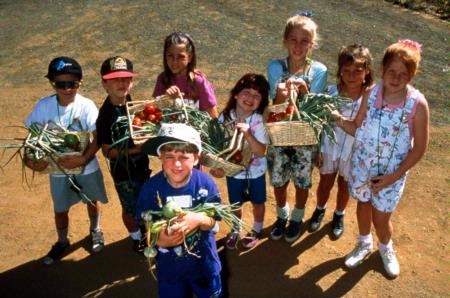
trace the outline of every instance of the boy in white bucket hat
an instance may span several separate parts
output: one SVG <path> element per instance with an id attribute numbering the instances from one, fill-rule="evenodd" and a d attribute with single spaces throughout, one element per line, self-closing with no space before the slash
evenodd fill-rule
<path id="1" fill-rule="evenodd" d="M 221 266 L 215 241 L 216 219 L 201 213 L 186 211 L 185 215 L 176 219 L 178 225 L 171 228 L 170 236 L 165 227 L 159 233 L 156 244 L 157 251 L 156 262 L 159 297 L 184 297 L 191 289 L 197 297 L 219 297 L 221 292 L 221 283 L 220 274 Z M 162 164 L 162 171 L 151 177 L 142 187 L 137 206 L 137 216 L 140 217 L 147 210 L 160 211 L 166 202 L 174 202 L 183 209 L 191 208 L 206 202 L 221 202 L 219 191 L 214 181 L 210 176 L 193 167 L 199 162 L 199 157 L 202 149 L 200 135 L 195 129 L 185 124 L 174 123 L 172 124 L 162 124 L 157 136 L 146 141 L 142 147 L 142 151 L 148 154 L 158 156 Z"/>

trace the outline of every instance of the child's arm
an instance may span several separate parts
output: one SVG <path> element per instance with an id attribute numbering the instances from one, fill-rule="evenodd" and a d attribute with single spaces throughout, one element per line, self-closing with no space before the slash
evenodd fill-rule
<path id="1" fill-rule="evenodd" d="M 172 247 L 179 245 L 183 243 L 186 235 L 188 235 L 193 231 L 199 229 L 203 231 L 207 231 L 213 229 L 216 223 L 214 219 L 202 213 L 187 211 L 186 213 L 179 217 L 175 222 L 171 224 L 170 228 L 166 225 L 164 225 L 159 234 L 158 239 L 156 243 L 159 247 L 167 248 Z"/>
<path id="2" fill-rule="evenodd" d="M 203 213 L 187 211 L 185 215 L 182 218 L 182 223 L 183 221 L 186 225 L 185 235 L 194 230 L 198 228 L 201 230 L 206 231 L 210 230 L 214 227 L 216 222 L 214 218 L 208 216 Z"/>
<path id="3" fill-rule="evenodd" d="M 118 148 L 112 147 L 108 144 L 103 144 L 102 147 L 102 152 L 105 157 L 109 159 L 115 159 L 119 158 L 119 157 L 122 152 L 123 151 Z M 130 148 L 125 149 L 127 150 L 127 155 L 129 156 L 141 154 L 141 148 L 142 144 L 140 144 Z"/>
<path id="4" fill-rule="evenodd" d="M 354 119 L 355 120 L 347 119 L 341 115 L 338 111 L 332 112 L 332 116 L 338 126 L 344 130 L 344 131 L 352 136 L 354 136 L 357 128 L 359 128 L 364 120 L 366 116 L 366 114 L 368 107 L 368 101 L 370 93 L 370 90 L 367 90 L 363 95 L 362 101 L 360 107 L 356 116 Z"/>
<path id="5" fill-rule="evenodd" d="M 73 169 L 77 167 L 83 166 L 89 163 L 95 156 L 95 155 L 99 149 L 99 147 L 97 143 L 97 134 L 94 130 L 93 135 L 93 141 L 89 143 L 89 144 L 83 153 L 83 155 L 69 155 L 61 157 L 58 159 L 58 163 L 64 168 L 69 169 Z"/>

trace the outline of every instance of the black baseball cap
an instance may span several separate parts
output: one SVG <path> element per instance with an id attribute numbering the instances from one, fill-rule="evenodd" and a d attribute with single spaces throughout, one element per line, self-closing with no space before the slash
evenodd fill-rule
<path id="1" fill-rule="evenodd" d="M 108 79 L 121 78 L 134 77 L 137 75 L 133 71 L 133 65 L 130 60 L 120 56 L 117 56 L 108 58 L 104 61 L 101 67 L 101 74 L 102 78 L 106 80 Z"/>
<path id="2" fill-rule="evenodd" d="M 49 80 L 53 81 L 55 76 L 63 74 L 72 74 L 78 76 L 79 80 L 83 79 L 82 78 L 82 70 L 80 65 L 75 59 L 68 57 L 62 56 L 60 57 L 54 58 L 50 63 L 48 67 L 48 72 L 46 76 Z"/>

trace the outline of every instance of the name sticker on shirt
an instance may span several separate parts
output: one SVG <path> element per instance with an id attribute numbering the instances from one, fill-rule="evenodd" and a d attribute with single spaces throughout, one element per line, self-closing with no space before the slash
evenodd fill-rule
<path id="1" fill-rule="evenodd" d="M 170 201 L 177 203 L 178 206 L 182 208 L 191 208 L 192 206 L 192 196 L 188 195 L 182 195 L 178 196 L 168 196 L 167 199 L 168 203 Z"/>

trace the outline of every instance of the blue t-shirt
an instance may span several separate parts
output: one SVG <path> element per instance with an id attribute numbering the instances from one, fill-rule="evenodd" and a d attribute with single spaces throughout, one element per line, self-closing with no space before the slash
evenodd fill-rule
<path id="1" fill-rule="evenodd" d="M 305 74 L 299 75 L 290 74 L 287 65 L 287 58 L 283 59 L 277 59 L 273 60 L 268 64 L 267 68 L 267 72 L 268 80 L 270 88 L 270 96 L 272 99 L 275 98 L 277 87 L 279 83 L 286 81 L 289 77 L 298 78 L 304 79 L 309 87 L 309 92 L 314 93 L 324 93 L 326 89 L 327 83 L 327 69 L 325 65 L 320 62 L 311 59 L 311 65 Z"/>
<path id="2" fill-rule="evenodd" d="M 176 282 L 190 280 L 195 280 L 219 274 L 221 269 L 215 238 L 215 233 L 212 231 L 199 231 L 186 239 L 186 243 L 190 251 L 201 257 L 199 258 L 187 253 L 183 245 L 169 248 L 158 248 L 158 253 L 156 257 L 157 267 L 157 274 L 158 280 L 169 282 Z M 220 193 L 213 179 L 206 174 L 194 168 L 189 182 L 184 186 L 180 188 L 173 188 L 167 181 L 166 177 L 162 171 L 158 173 L 146 181 L 141 190 L 138 201 L 136 211 L 140 219 L 142 212 L 149 210 L 160 211 L 165 203 L 169 200 L 174 200 L 183 208 L 191 208 L 205 202 L 221 202 Z"/>

